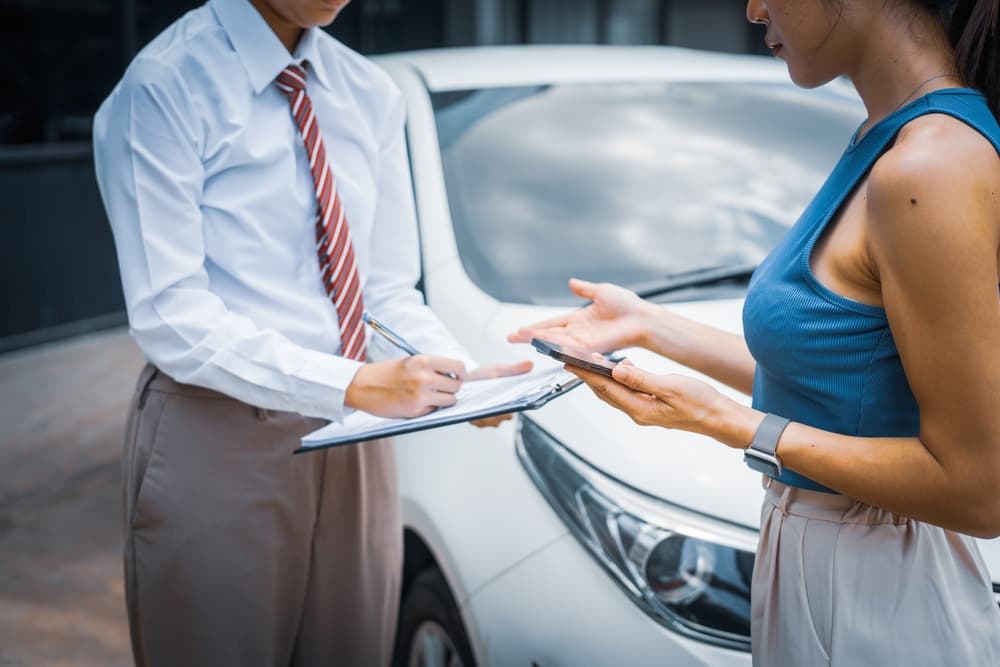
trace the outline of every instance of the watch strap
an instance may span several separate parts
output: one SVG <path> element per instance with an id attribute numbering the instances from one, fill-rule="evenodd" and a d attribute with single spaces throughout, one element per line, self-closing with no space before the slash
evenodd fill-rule
<path id="1" fill-rule="evenodd" d="M 744 451 L 744 461 L 750 468 L 773 478 L 779 478 L 783 471 L 782 463 L 776 453 L 777 444 L 784 430 L 791 421 L 773 414 L 767 414 L 759 426 L 750 444 Z"/>
<path id="2" fill-rule="evenodd" d="M 780 438 L 786 427 L 790 424 L 790 420 L 773 414 L 768 413 L 764 418 L 755 433 L 749 446 L 750 448 L 776 458 L 776 449 Z"/>

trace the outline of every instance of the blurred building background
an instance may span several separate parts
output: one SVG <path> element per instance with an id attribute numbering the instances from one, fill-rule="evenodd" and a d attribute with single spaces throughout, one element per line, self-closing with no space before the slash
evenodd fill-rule
<path id="1" fill-rule="evenodd" d="M 93 172 L 90 133 L 93 114 L 139 49 L 182 13 L 202 3 L 198 0 L 0 0 L 0 253 L 0 309 L 0 352 L 123 324 L 125 314 L 113 244 Z M 341 41 L 365 54 L 448 46 L 536 43 L 663 44 L 736 52 L 763 53 L 762 31 L 744 20 L 745 0 L 354 0 L 328 30 Z"/>

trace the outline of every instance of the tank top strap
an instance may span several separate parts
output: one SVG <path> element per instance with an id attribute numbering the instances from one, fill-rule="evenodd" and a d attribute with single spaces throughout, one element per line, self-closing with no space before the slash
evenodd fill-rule
<path id="1" fill-rule="evenodd" d="M 886 149 L 904 125 L 920 116 L 935 113 L 945 114 L 954 117 L 976 130 L 992 143 L 995 149 L 1000 153 L 1000 129 L 982 94 L 970 88 L 950 88 L 931 92 L 913 101 L 876 123 L 860 141 L 851 140 L 847 153 L 860 153 L 857 157 L 871 165 Z"/>

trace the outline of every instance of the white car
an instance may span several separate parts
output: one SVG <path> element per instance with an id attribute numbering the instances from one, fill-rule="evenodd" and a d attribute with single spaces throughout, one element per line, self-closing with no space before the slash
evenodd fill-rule
<path id="1" fill-rule="evenodd" d="M 397 54 L 377 59 L 404 93 L 408 108 L 407 135 L 420 225 L 424 292 L 433 309 L 482 364 L 531 358 L 539 365 L 553 363 L 528 347 L 507 344 L 507 332 L 578 305 L 565 285 L 569 276 L 628 285 L 688 317 L 738 332 L 747 275 L 799 216 L 865 114 L 853 90 L 841 81 L 807 92 L 790 84 L 783 64 L 765 57 L 722 55 L 667 47 L 475 47 Z M 535 666 L 749 665 L 749 588 L 762 494 L 760 475 L 746 468 L 737 452 L 694 434 L 637 426 L 581 388 L 493 430 L 460 425 L 398 437 L 396 448 L 405 525 L 404 587 L 395 660 L 397 665 Z M 641 350 L 625 351 L 642 367 L 689 372 Z M 980 542 L 995 580 L 1000 579 L 1000 541 Z"/>

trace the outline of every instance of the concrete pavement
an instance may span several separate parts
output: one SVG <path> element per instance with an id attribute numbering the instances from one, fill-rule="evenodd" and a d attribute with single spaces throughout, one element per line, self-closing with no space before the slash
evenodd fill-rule
<path id="1" fill-rule="evenodd" d="M 114 666 L 131 664 L 121 576 L 122 525 L 120 499 L 120 462 L 125 412 L 143 358 L 124 330 L 116 330 L 0 355 L 0 666 Z"/>

